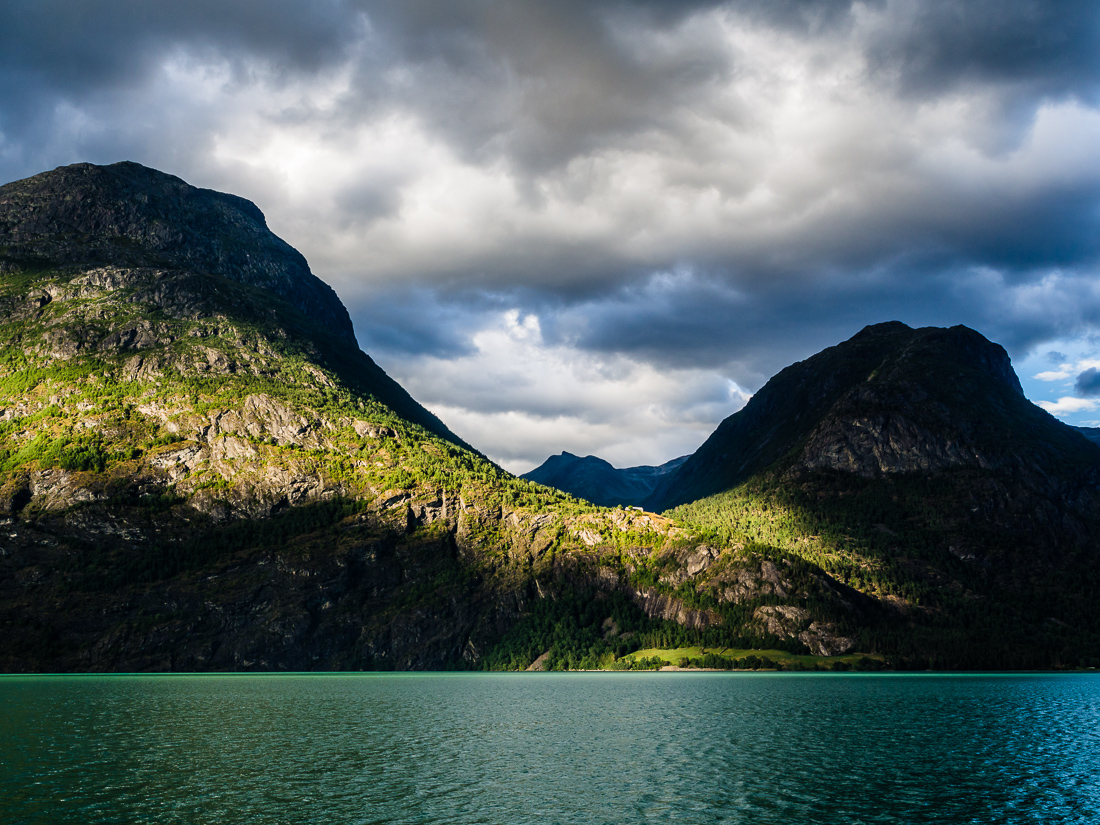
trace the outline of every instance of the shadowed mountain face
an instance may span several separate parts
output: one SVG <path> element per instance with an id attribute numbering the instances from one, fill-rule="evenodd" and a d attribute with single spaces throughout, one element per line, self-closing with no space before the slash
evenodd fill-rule
<path id="1" fill-rule="evenodd" d="M 1075 429 L 1092 442 L 1100 447 L 1100 428 L 1088 427 L 1075 427 Z"/>
<path id="2" fill-rule="evenodd" d="M 313 275 L 302 255 L 268 230 L 263 214 L 252 202 L 236 196 L 194 187 L 175 177 L 129 161 L 103 167 L 84 163 L 63 167 L 0 187 L 0 242 L 6 246 L 5 257 L 31 267 L 37 262 L 51 265 L 98 264 L 188 269 L 211 274 L 270 291 L 282 297 L 321 326 L 355 347 L 351 319 L 332 288 Z"/>
<path id="3" fill-rule="evenodd" d="M 608 462 L 595 456 L 580 457 L 564 451 L 559 455 L 549 457 L 543 464 L 520 477 L 562 490 L 600 506 L 612 507 L 618 505 L 640 505 L 652 492 L 657 483 L 665 476 L 681 465 L 688 457 L 677 458 L 658 466 L 643 465 L 629 468 L 617 469 Z"/>
<path id="4" fill-rule="evenodd" d="M 837 471 L 868 478 L 910 473 L 933 473 L 967 468 L 1006 473 L 1056 494 L 1058 485 L 1079 485 L 1096 472 L 1100 451 L 1077 430 L 1061 423 L 1026 399 L 1004 349 L 965 327 L 913 329 L 893 321 L 868 327 L 851 339 L 781 371 L 758 392 L 743 409 L 723 421 L 709 439 L 679 469 L 663 478 L 646 504 L 659 511 L 730 489 L 781 461 L 789 469 Z"/>
<path id="5" fill-rule="evenodd" d="M 661 482 L 648 504 L 697 528 L 712 528 L 721 541 L 753 540 L 798 554 L 849 586 L 895 605 L 914 622 L 904 644 L 921 647 L 934 636 L 935 659 L 1004 662 L 1019 656 L 1100 662 L 1100 624 L 1094 606 L 1100 575 L 1100 447 L 1079 430 L 1062 423 L 1025 399 L 1005 351 L 967 327 L 912 329 L 897 322 L 870 326 L 849 340 L 780 371 L 739 412 L 726 419 L 696 453 Z M 1061 646 L 1073 638 L 1074 654 Z"/>

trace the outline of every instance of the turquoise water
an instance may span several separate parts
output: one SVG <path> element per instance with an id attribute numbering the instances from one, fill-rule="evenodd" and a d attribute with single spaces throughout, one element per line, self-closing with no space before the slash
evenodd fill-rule
<path id="1" fill-rule="evenodd" d="M 1100 823 L 1100 677 L 1085 675 L 626 674 L 0 677 L 0 821 L 9 823 L 621 823 L 659 821 L 710 823 Z"/>

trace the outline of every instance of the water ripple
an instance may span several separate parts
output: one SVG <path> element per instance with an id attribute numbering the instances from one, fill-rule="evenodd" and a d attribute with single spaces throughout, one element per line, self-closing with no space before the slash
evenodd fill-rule
<path id="1" fill-rule="evenodd" d="M 0 680 L 0 744 L 0 812 L 8 823 L 417 823 L 861 823 L 1094 823 L 1100 820 L 1100 677 L 1070 675 L 523 674 L 499 675 L 92 677 L 11 677 Z"/>

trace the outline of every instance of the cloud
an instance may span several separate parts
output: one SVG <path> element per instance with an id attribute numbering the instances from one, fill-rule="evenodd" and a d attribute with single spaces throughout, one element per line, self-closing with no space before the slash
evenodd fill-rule
<path id="1" fill-rule="evenodd" d="M 1092 1 L 734 0 L 727 2 L 472 0 L 211 2 L 45 0 L 9 8 L 0 39 L 0 175 L 9 180 L 69 162 L 132 159 L 258 202 L 274 230 L 298 248 L 348 303 L 364 347 L 455 427 L 500 444 L 502 461 L 527 462 L 542 432 L 578 439 L 548 449 L 615 453 L 627 464 L 665 460 L 715 424 L 777 370 L 878 321 L 972 326 L 1006 346 L 1018 362 L 1053 344 L 1074 354 L 1030 367 L 1036 382 L 1070 381 L 1100 349 L 1100 169 L 1100 11 Z M 538 319 L 538 332 L 519 344 L 501 318 Z M 549 391 L 523 383 L 518 364 L 547 373 Z M 622 411 L 604 397 L 596 386 L 605 379 L 623 395 Z"/>
<path id="2" fill-rule="evenodd" d="M 1100 360 L 1092 358 L 1086 358 L 1071 362 L 1060 363 L 1058 369 L 1045 371 L 1035 374 L 1032 379 L 1046 382 L 1063 381 L 1077 377 L 1077 384 L 1076 389 L 1079 394 L 1089 394 L 1081 391 L 1081 387 L 1088 385 L 1090 381 L 1094 380 L 1100 366 Z M 1060 353 L 1056 353 L 1063 360 L 1067 357 Z"/>
<path id="3" fill-rule="evenodd" d="M 1100 406 L 1100 402 L 1074 397 L 1063 397 L 1054 402 L 1041 400 L 1036 403 L 1050 414 L 1060 417 L 1077 413 L 1096 410 Z"/>
<path id="4" fill-rule="evenodd" d="M 1041 381 L 1055 381 L 1064 380 L 1072 377 L 1073 373 L 1063 370 L 1058 370 L 1056 371 L 1047 371 L 1041 372 L 1032 377 Z"/>
<path id="5" fill-rule="evenodd" d="M 886 3 L 881 14 L 869 15 L 871 63 L 877 71 L 896 76 L 900 87 L 911 94 L 938 97 L 944 90 L 967 86 L 994 84 L 1014 87 L 1028 95 L 1092 95 L 1100 77 L 1100 56 L 1096 49 L 1096 31 L 1100 13 L 1090 0 L 1072 0 L 1054 3 L 1030 2 L 999 2 L 995 0 L 908 0 Z"/>
<path id="6" fill-rule="evenodd" d="M 476 445 L 507 468 L 523 473 L 540 463 L 550 454 L 564 449 L 581 454 L 595 452 L 621 466 L 659 462 L 694 451 L 711 432 L 715 422 L 742 407 L 750 395 L 718 372 L 704 369 L 657 370 L 645 362 L 618 355 L 579 354 L 576 350 L 545 341 L 538 316 L 511 309 L 482 316 L 483 326 L 472 336 L 472 348 L 460 357 L 429 355 L 412 358 L 393 354 L 379 359 L 384 368 L 402 374 L 404 385 L 463 438 Z"/>
<path id="7" fill-rule="evenodd" d="M 1100 371 L 1095 367 L 1091 367 L 1082 372 L 1078 375 L 1074 385 L 1074 390 L 1078 395 L 1090 397 L 1100 396 Z"/>

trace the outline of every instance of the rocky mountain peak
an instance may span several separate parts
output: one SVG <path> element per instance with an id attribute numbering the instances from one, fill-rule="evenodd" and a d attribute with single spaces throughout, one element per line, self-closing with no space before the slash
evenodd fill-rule
<path id="1" fill-rule="evenodd" d="M 81 163 L 63 167 L 0 187 L 0 243 L 4 248 L 5 266 L 38 269 L 47 266 L 105 264 L 130 267 L 146 266 L 192 270 L 213 274 L 275 293 L 339 337 L 354 343 L 351 319 L 333 290 L 312 273 L 303 256 L 271 232 L 259 207 L 244 198 L 192 186 L 176 177 L 130 161 L 103 166 Z"/>
<path id="2" fill-rule="evenodd" d="M 1026 400 L 1006 350 L 966 326 L 913 328 L 896 321 L 866 327 L 850 339 L 780 371 L 742 409 L 722 422 L 708 441 L 682 467 L 662 480 L 646 505 L 658 510 L 726 490 L 783 460 L 791 468 L 847 472 L 866 477 L 967 467 L 1018 472 L 1039 479 L 1061 474 L 1061 468 L 1100 463 L 1100 455 L 1086 439 Z"/>

